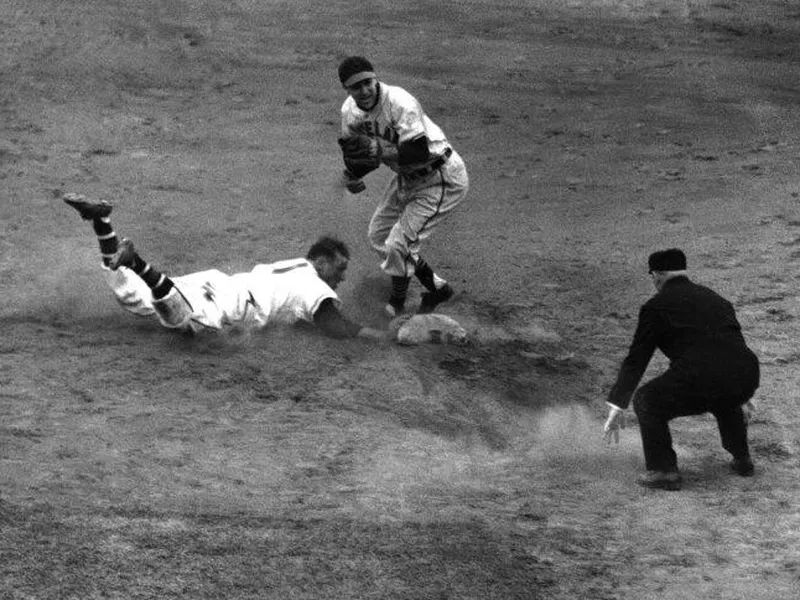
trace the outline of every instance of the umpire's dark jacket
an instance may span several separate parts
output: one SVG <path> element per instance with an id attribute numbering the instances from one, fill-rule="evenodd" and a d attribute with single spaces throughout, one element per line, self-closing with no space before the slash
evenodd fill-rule
<path id="1" fill-rule="evenodd" d="M 667 280 L 658 293 L 641 307 L 636 331 L 627 356 L 620 369 L 617 380 L 608 397 L 608 402 L 622 408 L 626 408 L 656 348 L 670 360 L 670 369 L 665 375 L 670 376 L 683 395 L 696 397 L 705 404 L 720 401 L 742 404 L 749 399 L 759 384 L 759 370 L 757 357 L 747 347 L 732 304 L 709 288 L 694 283 L 682 275 Z"/>

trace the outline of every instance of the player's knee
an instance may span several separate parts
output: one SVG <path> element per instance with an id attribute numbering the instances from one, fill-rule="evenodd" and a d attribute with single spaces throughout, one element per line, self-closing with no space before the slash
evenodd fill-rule
<path id="1" fill-rule="evenodd" d="M 378 230 L 374 230 L 370 229 L 367 233 L 367 237 L 369 242 L 373 247 L 378 248 L 383 248 L 387 240 L 387 235 L 385 231 Z"/>
<path id="2" fill-rule="evenodd" d="M 652 399 L 652 394 L 648 394 L 646 389 L 642 388 L 635 393 L 632 400 L 632 407 L 639 423 L 646 423 L 655 417 Z"/>
<path id="3" fill-rule="evenodd" d="M 135 314 L 144 314 L 148 312 L 148 308 L 142 298 L 135 291 L 129 290 L 121 290 L 123 291 L 114 290 L 114 297 L 117 303 L 126 310 Z"/>
<path id="4" fill-rule="evenodd" d="M 170 328 L 180 328 L 186 325 L 189 321 L 192 314 L 191 307 L 188 302 L 180 292 L 175 287 L 163 298 L 153 301 L 153 307 L 163 325 Z"/>
<path id="5" fill-rule="evenodd" d="M 384 246 L 385 250 L 388 255 L 402 257 L 406 257 L 409 253 L 407 245 L 401 240 L 395 239 L 390 238 L 385 241 Z"/>

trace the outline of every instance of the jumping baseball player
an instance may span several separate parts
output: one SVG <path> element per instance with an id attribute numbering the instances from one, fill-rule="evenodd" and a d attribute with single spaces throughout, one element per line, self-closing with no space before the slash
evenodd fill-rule
<path id="1" fill-rule="evenodd" d="M 423 294 L 419 312 L 428 313 L 453 296 L 454 290 L 443 278 L 439 277 L 420 255 L 420 245 L 467 195 L 469 183 L 465 165 L 442 131 L 424 112 L 419 102 L 406 90 L 379 81 L 370 62 L 363 57 L 351 56 L 342 61 L 338 69 L 339 79 L 348 95 L 341 108 L 341 136 L 339 140 L 345 164 L 345 185 L 351 193 L 362 193 L 366 187 L 363 177 L 383 164 L 396 173 L 371 219 L 368 229 L 369 241 L 382 259 L 381 269 L 391 277 L 392 289 L 386 308 L 388 315 L 393 317 L 403 312 L 411 276 L 415 275 L 426 290 Z"/>
<path id="2" fill-rule="evenodd" d="M 92 202 L 77 194 L 67 194 L 62 199 L 76 210 L 83 219 L 91 221 L 99 242 L 105 278 L 120 305 L 130 312 L 140 315 L 156 315 L 165 327 L 196 333 L 205 330 L 220 330 L 235 326 L 247 329 L 258 329 L 275 322 L 292 324 L 301 321 L 312 322 L 327 335 L 340 338 L 357 337 L 378 340 L 392 340 L 392 333 L 359 325 L 348 320 L 340 312 L 341 303 L 334 290 L 344 279 L 349 260 L 349 250 L 343 242 L 331 237 L 323 237 L 311 246 L 306 257 L 256 265 L 251 272 L 229 275 L 214 269 L 176 277 L 167 277 L 141 258 L 127 238 L 119 241 L 110 221 L 112 206 L 106 202 Z"/>

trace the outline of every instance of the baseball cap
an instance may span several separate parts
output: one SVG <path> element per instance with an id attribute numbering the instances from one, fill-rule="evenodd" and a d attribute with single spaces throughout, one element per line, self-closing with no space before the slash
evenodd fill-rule
<path id="1" fill-rule="evenodd" d="M 649 271 L 681 271 L 686 270 L 687 264 L 686 256 L 681 249 L 674 248 L 664 250 L 655 252 L 650 255 L 648 261 Z"/>
<path id="2" fill-rule="evenodd" d="M 344 59 L 340 64 L 338 69 L 338 73 L 340 81 L 344 87 L 349 87 L 365 79 L 376 77 L 373 66 L 366 58 L 359 56 L 351 56 Z"/>

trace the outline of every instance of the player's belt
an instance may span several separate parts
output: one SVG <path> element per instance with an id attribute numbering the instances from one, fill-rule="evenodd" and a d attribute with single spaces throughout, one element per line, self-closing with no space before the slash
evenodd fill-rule
<path id="1" fill-rule="evenodd" d="M 441 156 L 438 157 L 435 161 L 428 165 L 419 169 L 410 172 L 406 174 L 409 177 L 414 178 L 418 178 L 426 176 L 436 171 L 448 161 L 453 152 L 451 148 L 448 147 Z"/>

